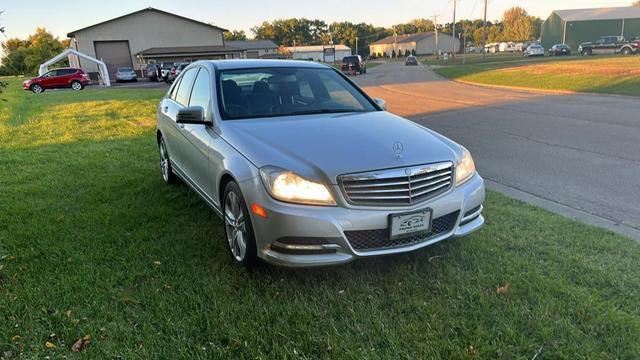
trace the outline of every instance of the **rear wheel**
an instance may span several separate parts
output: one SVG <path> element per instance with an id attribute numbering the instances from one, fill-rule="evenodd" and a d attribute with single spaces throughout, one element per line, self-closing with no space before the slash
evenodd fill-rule
<path id="1" fill-rule="evenodd" d="M 77 91 L 79 91 L 83 89 L 83 84 L 78 81 L 73 81 L 71 84 L 71 86 L 72 90 Z"/>
<path id="2" fill-rule="evenodd" d="M 227 243 L 232 257 L 237 263 L 247 268 L 253 268 L 258 262 L 255 238 L 249 212 L 242 194 L 239 187 L 235 182 L 231 181 L 226 185 L 223 200 L 223 209 L 225 228 L 225 234 L 227 239 Z"/>
<path id="3" fill-rule="evenodd" d="M 33 93 L 38 94 L 44 92 L 44 88 L 40 85 L 38 84 L 34 84 L 32 85 L 31 85 L 30 89 Z"/>
<path id="4" fill-rule="evenodd" d="M 584 56 L 588 56 L 592 54 L 592 50 L 590 49 L 586 49 L 582 50 L 581 54 Z"/>
<path id="5" fill-rule="evenodd" d="M 176 177 L 172 170 L 169 155 L 163 137 L 160 137 L 158 143 L 160 159 L 160 165 L 162 173 L 163 180 L 168 184 L 175 183 L 176 181 Z"/>
<path id="6" fill-rule="evenodd" d="M 630 55 L 631 53 L 631 49 L 629 48 L 625 48 L 622 50 L 622 54 L 625 55 Z"/>

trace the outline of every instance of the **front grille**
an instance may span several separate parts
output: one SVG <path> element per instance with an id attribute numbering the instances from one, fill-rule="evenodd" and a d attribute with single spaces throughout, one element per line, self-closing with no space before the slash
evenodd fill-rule
<path id="1" fill-rule="evenodd" d="M 390 169 L 358 174 L 342 175 L 338 177 L 338 181 L 348 202 L 354 205 L 365 205 L 382 206 L 395 205 L 400 206 L 418 203 L 434 197 L 447 191 L 453 183 L 453 164 L 449 162 L 402 168 Z"/>
<path id="2" fill-rule="evenodd" d="M 434 219 L 432 221 L 431 231 L 412 234 L 392 240 L 389 235 L 389 229 L 368 230 L 356 231 L 344 231 L 347 239 L 353 248 L 358 251 L 370 251 L 394 248 L 413 245 L 452 231 L 458 218 L 460 211 L 456 211 Z"/>

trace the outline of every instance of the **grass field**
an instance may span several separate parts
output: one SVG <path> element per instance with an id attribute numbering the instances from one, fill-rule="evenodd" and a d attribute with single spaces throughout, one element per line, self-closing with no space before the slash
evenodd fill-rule
<path id="1" fill-rule="evenodd" d="M 73 356 L 72 345 L 79 339 L 90 335 L 90 345 L 78 355 L 87 358 L 245 358 L 249 359 L 298 358 L 420 358 L 529 359 L 538 354 L 538 359 L 637 358 L 640 350 L 640 244 L 603 230 L 576 223 L 489 191 L 486 205 L 486 226 L 478 233 L 405 255 L 359 261 L 345 266 L 301 271 L 263 266 L 250 273 L 234 265 L 227 254 L 220 220 L 195 194 L 182 185 L 165 186 L 161 180 L 154 135 L 154 113 L 160 90 L 88 89 L 82 92 L 49 91 L 38 96 L 19 90 L 18 80 L 12 80 L 0 113 L 0 356 L 30 358 Z"/>
<path id="2" fill-rule="evenodd" d="M 640 96 L 640 56 L 596 56 L 588 58 L 583 57 L 522 59 L 488 57 L 484 62 L 480 57 L 465 65 L 458 63 L 441 67 L 434 69 L 439 74 L 448 78 L 484 84 L 521 87 L 537 89 L 603 93 Z"/>

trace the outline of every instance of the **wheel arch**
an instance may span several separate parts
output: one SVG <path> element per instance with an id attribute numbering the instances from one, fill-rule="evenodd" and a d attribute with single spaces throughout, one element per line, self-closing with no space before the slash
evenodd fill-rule
<path id="1" fill-rule="evenodd" d="M 226 187 L 228 183 L 233 182 L 237 183 L 238 185 L 238 182 L 233 175 L 229 172 L 224 172 L 220 178 L 218 182 L 218 198 L 221 210 L 222 210 L 223 203 L 224 199 L 224 192 Z"/>

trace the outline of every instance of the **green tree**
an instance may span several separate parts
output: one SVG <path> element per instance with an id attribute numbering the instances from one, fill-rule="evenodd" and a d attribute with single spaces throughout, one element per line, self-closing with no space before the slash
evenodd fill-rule
<path id="1" fill-rule="evenodd" d="M 393 25 L 389 32 L 393 34 L 394 28 L 396 33 L 400 35 L 424 32 L 429 32 L 435 30 L 434 23 L 430 20 L 421 18 L 412 20 L 410 22 Z"/>
<path id="2" fill-rule="evenodd" d="M 503 29 L 503 38 L 506 40 L 516 41 L 521 40 L 529 40 L 535 37 L 535 30 L 534 17 L 528 15 L 527 11 L 525 9 L 516 6 L 505 11 L 502 17 Z"/>
<path id="3" fill-rule="evenodd" d="M 1 95 L 3 92 L 4 88 L 6 88 L 8 84 L 6 83 L 8 82 L 2 81 L 0 80 L 0 100 L 5 101 L 6 101 Z M 5 34 L 5 28 L 4 26 L 0 26 L 0 33 Z M 0 68 L 0 75 L 3 75 L 1 67 Z M 0 15 L 2 15 L 4 12 L 5 11 L 0 11 Z"/>
<path id="4" fill-rule="evenodd" d="M 247 37 L 244 31 L 245 30 L 232 30 L 234 31 L 229 31 L 224 33 L 224 39 L 228 41 L 245 40 L 247 40 Z"/>
<path id="5" fill-rule="evenodd" d="M 29 36 L 26 40 L 16 39 L 9 39 L 2 43 L 2 47 L 5 55 L 2 59 L 0 67 L 0 71 L 8 75 L 29 74 L 36 73 L 39 65 L 58 54 L 64 50 L 65 44 L 52 34 L 43 28 L 37 28 L 35 33 Z"/>

